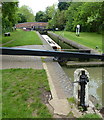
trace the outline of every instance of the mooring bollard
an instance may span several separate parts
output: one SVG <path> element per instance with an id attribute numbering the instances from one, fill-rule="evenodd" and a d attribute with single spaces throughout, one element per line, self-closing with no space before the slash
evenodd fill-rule
<path id="1" fill-rule="evenodd" d="M 6 33 L 4 33 L 4 36 L 10 36 L 10 32 Z"/>
<path id="2" fill-rule="evenodd" d="M 84 69 L 77 69 L 74 73 L 74 96 L 77 102 L 78 106 L 82 106 L 83 110 L 86 110 L 89 105 L 88 89 L 89 75 L 88 71 Z"/>

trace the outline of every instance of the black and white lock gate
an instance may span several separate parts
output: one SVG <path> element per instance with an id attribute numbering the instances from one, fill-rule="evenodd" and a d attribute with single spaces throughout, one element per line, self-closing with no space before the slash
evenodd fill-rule
<path id="1" fill-rule="evenodd" d="M 0 47 L 0 54 L 5 55 L 21 55 L 36 56 L 46 56 L 53 57 L 64 58 L 68 59 L 69 58 L 77 58 L 90 59 L 88 58 L 97 59 L 104 60 L 104 54 L 97 54 L 85 53 L 71 52 L 56 51 L 45 50 L 31 49 L 17 48 L 2 47 Z"/>

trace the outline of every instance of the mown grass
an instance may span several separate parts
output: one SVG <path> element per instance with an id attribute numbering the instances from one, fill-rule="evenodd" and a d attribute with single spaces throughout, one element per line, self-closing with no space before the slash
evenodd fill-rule
<path id="1" fill-rule="evenodd" d="M 94 114 L 90 113 L 91 114 L 86 114 L 79 118 L 76 119 L 79 120 L 95 120 L 93 119 L 97 120 L 101 120 L 102 119 L 98 114 Z"/>
<path id="2" fill-rule="evenodd" d="M 45 91 L 49 91 L 50 90 L 49 87 L 45 70 L 41 70 L 27 69 L 5 69 L 7 70 L 2 70 L 2 88 L 3 96 L 2 98 L 3 102 L 2 117 L 5 118 L 50 118 L 52 117 L 47 108 L 45 104 L 43 104 L 41 97 L 42 91 L 40 90 L 41 88 L 45 90 Z"/>
<path id="3" fill-rule="evenodd" d="M 64 37 L 70 40 L 72 40 L 78 43 L 86 46 L 91 48 L 96 49 L 96 47 L 98 47 L 97 50 L 99 51 L 103 51 L 102 48 L 103 50 L 102 36 L 103 35 L 95 33 L 81 32 L 79 37 L 77 36 L 76 36 L 75 32 L 61 31 L 56 31 L 55 33 Z"/>
<path id="4" fill-rule="evenodd" d="M 42 41 L 41 40 L 38 36 L 35 31 L 24 31 L 19 29 L 15 30 L 17 31 L 11 32 L 11 36 L 5 37 L 3 35 L 1 40 L 0 38 L 0 44 L 3 44 L 9 41 L 14 40 L 12 42 L 2 46 L 5 47 L 13 47 L 17 46 L 30 45 L 42 45 Z"/>

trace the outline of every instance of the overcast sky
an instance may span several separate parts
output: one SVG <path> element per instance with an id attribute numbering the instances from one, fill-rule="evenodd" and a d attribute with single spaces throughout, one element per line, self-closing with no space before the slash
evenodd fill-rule
<path id="1" fill-rule="evenodd" d="M 19 0 L 19 7 L 23 6 L 21 5 L 25 5 L 29 6 L 33 11 L 35 16 L 36 12 L 37 12 L 41 10 L 42 11 L 44 11 L 47 6 L 51 6 L 51 5 L 59 3 L 58 2 L 58 0 Z"/>

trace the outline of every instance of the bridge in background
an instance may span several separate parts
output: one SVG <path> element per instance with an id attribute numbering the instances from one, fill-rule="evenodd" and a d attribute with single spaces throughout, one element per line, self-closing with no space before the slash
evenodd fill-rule
<path id="1" fill-rule="evenodd" d="M 46 22 L 27 22 L 23 23 L 19 23 L 14 26 L 17 28 L 25 28 L 23 27 L 27 28 L 31 28 L 35 30 L 36 29 L 45 29 L 47 27 L 48 23 Z"/>

